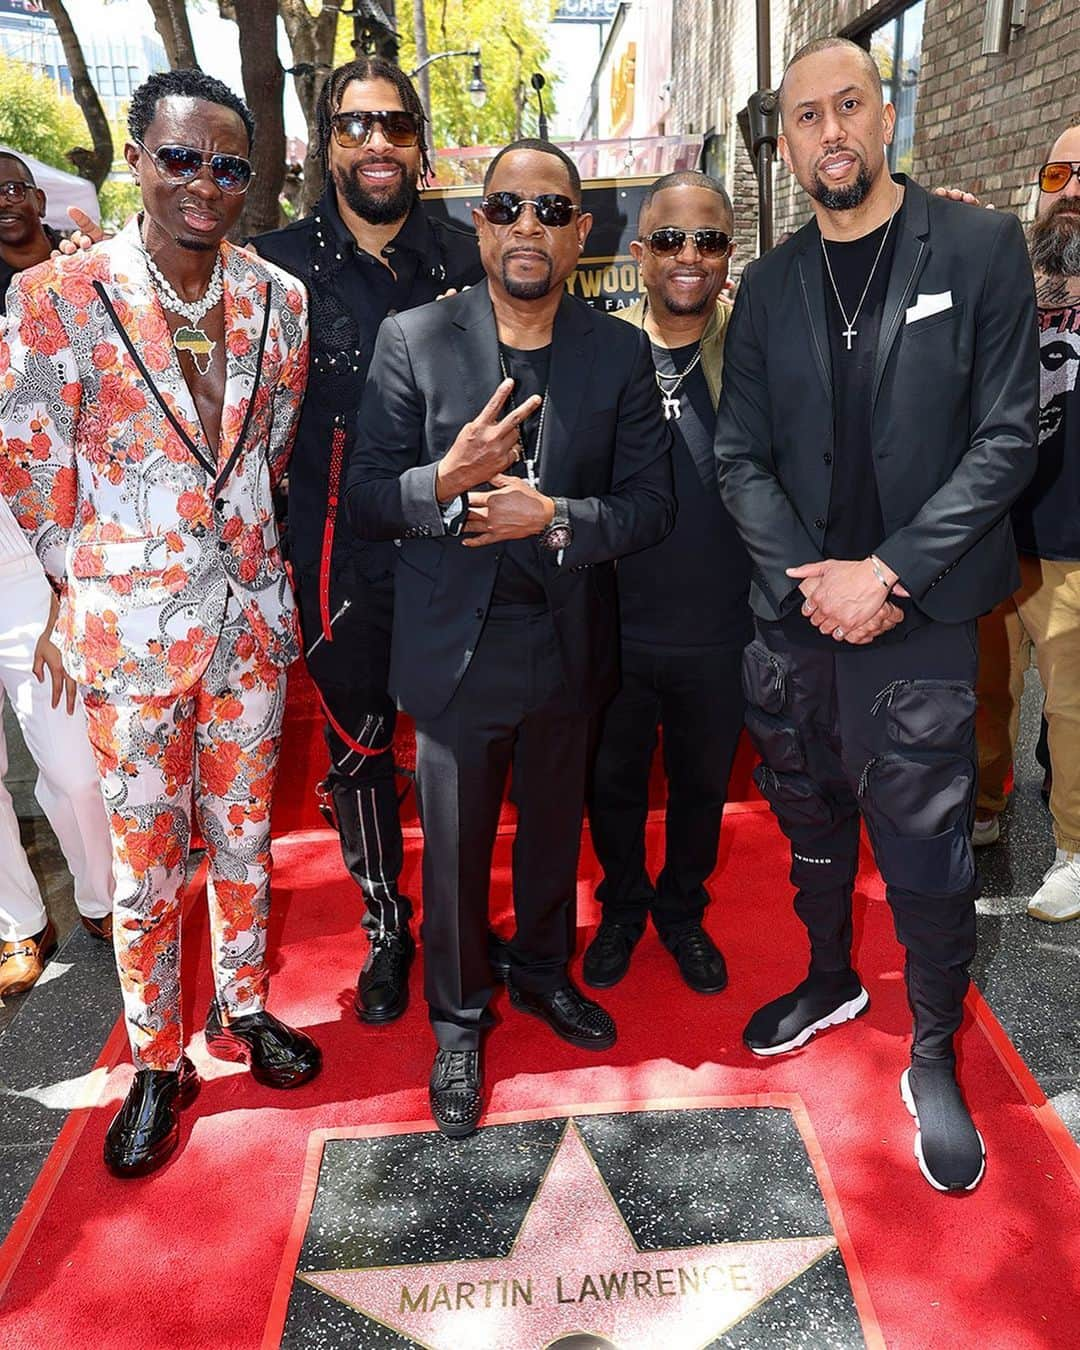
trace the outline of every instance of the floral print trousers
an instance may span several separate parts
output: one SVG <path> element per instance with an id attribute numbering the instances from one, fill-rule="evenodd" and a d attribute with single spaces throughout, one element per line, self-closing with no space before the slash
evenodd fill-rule
<path id="1" fill-rule="evenodd" d="M 266 947 L 271 863 L 269 811 L 279 752 L 286 673 L 266 660 L 239 608 L 230 602 L 222 634 L 203 678 L 179 698 L 133 697 L 120 699 L 84 690 L 90 738 L 98 766 L 112 835 L 115 884 L 114 944 L 135 1069 L 177 1069 L 183 1049 L 180 988 L 180 928 L 186 888 L 190 880 L 189 852 L 193 809 L 209 858 L 208 898 L 216 996 L 226 1019 L 262 1011 L 267 991 Z"/>

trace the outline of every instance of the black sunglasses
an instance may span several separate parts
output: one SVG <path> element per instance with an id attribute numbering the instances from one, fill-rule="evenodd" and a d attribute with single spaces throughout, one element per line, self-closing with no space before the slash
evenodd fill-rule
<path id="1" fill-rule="evenodd" d="M 513 192 L 499 191 L 487 195 L 480 201 L 480 209 L 487 220 L 494 225 L 507 225 L 517 220 L 526 205 L 533 206 L 538 222 L 544 226 L 560 228 L 570 224 L 580 207 L 562 194 L 551 193 L 541 194 L 536 199 L 526 199 Z"/>
<path id="2" fill-rule="evenodd" d="M 1071 180 L 1073 176 L 1080 178 L 1080 163 L 1060 162 L 1049 162 L 1041 167 L 1039 173 L 1039 185 L 1041 190 L 1048 193 L 1055 193 L 1063 190 Z"/>
<path id="3" fill-rule="evenodd" d="M 21 203 L 25 201 L 29 192 L 31 191 L 32 185 L 20 180 L 8 180 L 0 183 L 0 197 L 4 198 L 13 204 Z"/>
<path id="4" fill-rule="evenodd" d="M 365 144 L 369 139 L 377 122 L 382 129 L 383 136 L 392 145 L 398 148 L 414 147 L 419 140 L 420 122 L 416 114 L 402 110 L 358 110 L 336 113 L 330 118 L 335 142 L 342 148 L 356 148 Z"/>
<path id="5" fill-rule="evenodd" d="M 212 180 L 223 193 L 238 195 L 246 191 L 255 172 L 250 162 L 241 156 L 217 153 L 206 155 L 199 149 L 181 145 L 162 145 L 152 150 L 141 141 L 135 141 L 152 160 L 159 174 L 166 182 L 177 185 L 190 182 L 198 176 L 204 166 L 209 166 Z"/>
<path id="6" fill-rule="evenodd" d="M 656 230 L 644 238 L 643 241 L 656 256 L 669 256 L 678 254 L 683 248 L 688 237 L 692 238 L 699 254 L 703 256 L 715 256 L 726 252 L 731 242 L 729 235 L 722 230 L 707 228 L 688 231 L 672 227 L 665 227 Z"/>

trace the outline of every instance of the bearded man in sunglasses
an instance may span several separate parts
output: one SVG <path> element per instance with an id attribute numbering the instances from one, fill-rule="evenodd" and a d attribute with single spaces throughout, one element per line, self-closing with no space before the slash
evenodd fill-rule
<path id="1" fill-rule="evenodd" d="M 317 149 L 326 167 L 326 186 L 312 216 L 252 241 L 259 254 L 286 268 L 305 283 L 310 294 L 312 354 L 309 384 L 289 472 L 287 549 L 295 577 L 306 660 L 325 711 L 330 770 L 320 789 L 322 808 L 338 829 L 344 861 L 364 900 L 363 926 L 371 942 L 354 997 L 354 1012 L 366 1024 L 386 1024 L 405 1012 L 414 944 L 409 930 L 410 902 L 397 890 L 403 855 L 393 750 L 396 709 L 387 689 L 393 598 L 393 543 L 362 540 L 336 520 L 343 468 L 349 457 L 355 415 L 382 318 L 433 300 L 449 288 L 460 289 L 483 276 L 474 233 L 430 218 L 420 204 L 417 181 L 431 173 L 425 135 L 427 120 L 416 92 L 400 68 L 377 57 L 361 57 L 334 70 L 322 89 L 317 110 Z"/>
<path id="2" fill-rule="evenodd" d="M 577 263 L 592 221 L 581 209 L 581 178 L 566 153 L 545 142 L 524 139 L 499 152 L 486 172 L 483 203 L 474 213 L 487 282 L 453 299 L 383 321 L 369 374 L 346 496 L 350 515 L 365 538 L 401 538 L 389 687 L 416 722 L 418 794 L 425 839 L 423 870 L 425 987 L 438 1050 L 430 1081 L 431 1110 L 441 1131 L 458 1138 L 475 1130 L 482 1106 L 480 1051 L 493 985 L 486 936 L 492 852 L 507 777 L 512 768 L 518 819 L 512 859 L 516 935 L 509 945 L 511 1006 L 535 1016 L 576 1047 L 606 1049 L 616 1041 L 613 1019 L 572 985 L 568 973 L 575 928 L 575 898 L 590 720 L 616 689 L 618 658 L 614 558 L 654 544 L 670 528 L 674 514 L 669 445 L 645 335 L 567 295 L 563 284 Z"/>
<path id="3" fill-rule="evenodd" d="M 222 241 L 238 219 L 251 172 L 252 115 L 230 89 L 198 71 L 177 70 L 151 76 L 132 96 L 126 157 L 140 186 L 143 210 L 117 238 L 19 275 L 12 284 L 0 364 L 0 487 L 62 597 L 56 636 L 67 672 L 81 688 L 112 835 L 115 904 L 113 933 L 135 1076 L 105 1141 L 105 1165 L 124 1178 L 158 1169 L 178 1145 L 180 1111 L 199 1089 L 195 1068 L 183 1051 L 179 941 L 193 809 L 206 845 L 215 994 L 206 1023 L 206 1049 L 218 1058 L 248 1062 L 257 1081 L 275 1089 L 299 1086 L 318 1073 L 322 1057 L 312 1040 L 266 1012 L 270 853 L 269 810 L 277 763 L 287 667 L 299 654 L 295 605 L 279 548 L 271 494 L 290 452 L 307 370 L 307 306 L 302 287 L 285 273 Z"/>

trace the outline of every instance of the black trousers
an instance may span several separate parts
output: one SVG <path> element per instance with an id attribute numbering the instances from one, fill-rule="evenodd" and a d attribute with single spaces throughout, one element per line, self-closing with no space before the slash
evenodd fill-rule
<path id="1" fill-rule="evenodd" d="M 748 726 L 764 760 L 755 776 L 792 845 L 791 881 L 797 888 L 794 906 L 809 932 L 812 969 L 843 971 L 851 963 L 851 899 L 858 861 L 860 811 L 866 821 L 898 937 L 906 949 L 907 990 L 914 1018 L 914 1052 L 927 1058 L 950 1059 L 975 948 L 976 878 L 970 838 L 976 783 L 974 722 L 977 657 L 975 622 L 956 625 L 930 623 L 911 632 L 903 642 L 883 646 L 822 648 L 795 646 L 776 626 L 762 624 L 743 657 Z"/>
<path id="2" fill-rule="evenodd" d="M 297 592 L 306 661 L 327 718 L 325 733 L 331 763 L 327 777 L 345 865 L 363 893 L 365 908 L 362 923 L 367 932 L 398 929 L 412 915 L 409 901 L 398 893 L 398 881 L 403 863 L 403 849 L 392 743 L 397 711 L 387 689 L 393 606 L 392 577 L 373 581 L 352 575 L 345 584 L 337 577 L 330 593 L 331 640 L 324 636 L 319 605 L 318 577 L 301 572 Z"/>
<path id="3" fill-rule="evenodd" d="M 493 984 L 488 958 L 488 907 L 493 848 L 507 776 L 511 771 L 518 818 L 512 854 L 516 934 L 510 945 L 512 978 L 520 988 L 545 992 L 564 984 L 574 939 L 576 888 L 590 717 L 573 709 L 567 696 L 555 630 L 548 610 L 502 605 L 490 614 L 467 670 L 448 707 L 434 719 L 417 719 L 417 788 L 425 841 L 423 864 L 425 989 L 436 1039 L 443 1049 L 473 1049 L 492 1020 L 487 1010 Z"/>
<path id="4" fill-rule="evenodd" d="M 602 715 L 588 798 L 591 838 L 604 875 L 596 894 L 606 919 L 622 923 L 642 922 L 651 911 L 658 930 L 666 934 L 700 921 L 709 898 L 704 885 L 716 866 L 722 815 L 732 766 L 744 720 L 740 648 L 645 648 L 623 643 L 621 688 Z M 663 727 L 663 759 L 667 785 L 664 865 L 653 886 L 646 867 L 645 833 L 650 772 L 659 726 Z"/>

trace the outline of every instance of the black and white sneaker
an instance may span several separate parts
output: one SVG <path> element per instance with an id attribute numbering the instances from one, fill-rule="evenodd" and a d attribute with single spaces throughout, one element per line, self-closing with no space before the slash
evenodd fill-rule
<path id="1" fill-rule="evenodd" d="M 860 1015 L 869 1006 L 869 997 L 853 970 L 839 975 L 811 974 L 793 990 L 768 1003 L 754 1013 L 743 1032 L 744 1043 L 755 1054 L 768 1057 L 789 1052 L 802 1046 L 820 1031 L 843 1023 Z"/>
<path id="2" fill-rule="evenodd" d="M 900 1090 L 903 1101 L 916 1123 L 917 1131 L 914 1143 L 914 1153 L 924 1178 L 938 1191 L 971 1191 L 977 1186 L 985 1171 L 985 1145 L 981 1135 L 976 1129 L 961 1095 L 951 1063 L 916 1060 L 901 1076 Z"/>

